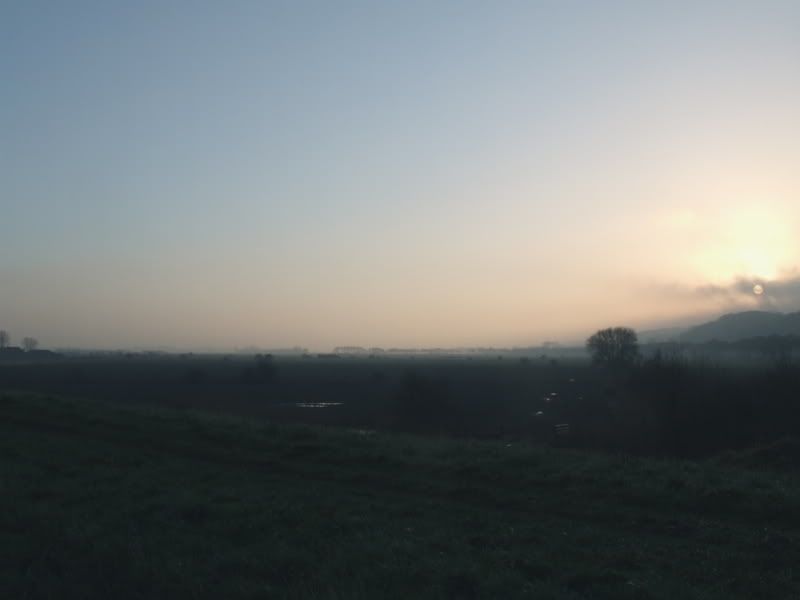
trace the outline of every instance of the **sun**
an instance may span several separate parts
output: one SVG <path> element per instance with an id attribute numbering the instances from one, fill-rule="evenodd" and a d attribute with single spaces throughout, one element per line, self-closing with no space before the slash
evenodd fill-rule
<path id="1" fill-rule="evenodd" d="M 762 295 L 764 292 L 764 287 L 760 284 L 755 284 L 753 287 L 753 293 L 758 296 Z"/>

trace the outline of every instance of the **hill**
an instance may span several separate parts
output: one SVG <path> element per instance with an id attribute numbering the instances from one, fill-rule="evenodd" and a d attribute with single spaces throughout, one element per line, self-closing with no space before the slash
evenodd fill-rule
<path id="1" fill-rule="evenodd" d="M 194 414 L 8 394 L 0 396 L 0 450 L 2 493 L 0 497 L 0 579 L 8 598 L 267 598 L 470 598 L 487 597 L 685 599 L 787 598 L 800 596 L 800 516 L 795 508 L 800 500 L 800 481 L 789 472 L 752 470 L 758 454 L 724 463 L 659 461 L 581 453 L 505 442 L 476 442 L 270 424 Z"/>
<path id="2" fill-rule="evenodd" d="M 686 327 L 669 327 L 663 328 L 637 331 L 638 341 L 644 344 L 670 342 L 677 341 L 682 333 L 686 332 Z"/>
<path id="3" fill-rule="evenodd" d="M 702 343 L 716 340 L 732 342 L 744 339 L 774 335 L 800 335 L 800 312 L 784 314 L 777 312 L 755 311 L 742 312 L 726 314 L 713 321 L 692 327 L 680 335 L 680 341 L 692 343 Z"/>

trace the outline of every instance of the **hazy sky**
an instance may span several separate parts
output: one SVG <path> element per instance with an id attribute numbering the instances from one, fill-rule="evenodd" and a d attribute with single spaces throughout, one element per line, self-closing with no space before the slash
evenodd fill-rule
<path id="1" fill-rule="evenodd" d="M 648 2 L 413 2 L 113 2 L 25 2 L 3 2 L 0 11 L 0 328 L 56 346 L 229 348 L 248 345 L 330 347 L 336 345 L 428 346 L 535 344 L 547 339 L 578 339 L 604 325 L 658 326 L 738 307 L 800 308 L 800 1 Z M 757 280 L 767 289 L 759 298 L 748 291 Z"/>

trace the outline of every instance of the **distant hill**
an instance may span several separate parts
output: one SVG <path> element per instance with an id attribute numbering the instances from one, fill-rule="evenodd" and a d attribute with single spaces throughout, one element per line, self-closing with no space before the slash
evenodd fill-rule
<path id="1" fill-rule="evenodd" d="M 687 328 L 685 327 L 670 327 L 664 328 L 638 331 L 637 333 L 638 341 L 644 344 L 670 342 L 676 341 L 680 338 L 681 334 L 685 332 Z"/>
<path id="2" fill-rule="evenodd" d="M 777 312 L 755 311 L 747 311 L 736 313 L 726 314 L 716 320 L 692 327 L 679 336 L 681 342 L 698 343 L 708 342 L 714 340 L 731 342 L 743 339 L 774 335 L 800 335 L 800 312 L 786 314 Z"/>

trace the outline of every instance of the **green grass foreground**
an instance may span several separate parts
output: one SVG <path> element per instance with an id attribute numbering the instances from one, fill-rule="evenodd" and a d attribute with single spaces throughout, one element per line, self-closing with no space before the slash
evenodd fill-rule
<path id="1" fill-rule="evenodd" d="M 0 395 L 0 595 L 4 598 L 408 598 L 668 598 L 800 598 L 800 484 L 793 473 L 752 468 L 752 455 L 738 467 L 733 463 L 660 461 L 582 453 L 501 442 L 475 442 L 301 427 L 31 396 Z"/>

